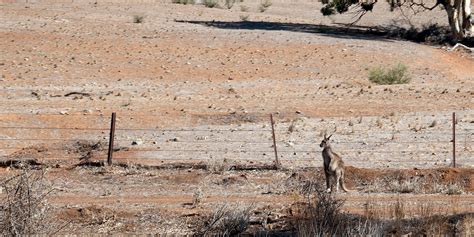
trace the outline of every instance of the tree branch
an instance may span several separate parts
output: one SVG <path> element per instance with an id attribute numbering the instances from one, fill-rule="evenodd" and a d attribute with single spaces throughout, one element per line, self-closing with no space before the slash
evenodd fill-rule
<path id="1" fill-rule="evenodd" d="M 423 9 L 424 10 L 428 10 L 430 11 L 434 9 L 439 5 L 440 5 L 440 1 L 438 1 L 440 0 L 436 1 L 435 5 L 431 7 L 427 7 L 423 4 L 425 3 L 418 3 L 414 2 L 410 3 L 410 8 L 413 8 L 413 6 L 419 7 Z"/>

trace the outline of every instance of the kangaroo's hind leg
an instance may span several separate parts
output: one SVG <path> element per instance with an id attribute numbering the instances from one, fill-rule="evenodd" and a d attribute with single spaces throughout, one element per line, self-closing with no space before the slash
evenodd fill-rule
<path id="1" fill-rule="evenodd" d="M 331 176 L 328 171 L 325 170 L 326 184 L 326 192 L 329 192 L 327 193 L 331 192 L 332 188 L 330 185 L 331 181 L 330 183 Z"/>
<path id="2" fill-rule="evenodd" d="M 336 192 L 339 192 L 339 187 L 341 183 L 339 182 L 342 182 L 341 177 L 342 177 L 342 173 L 340 169 L 338 169 L 335 173 L 336 182 L 335 183 L 336 188 Z"/>

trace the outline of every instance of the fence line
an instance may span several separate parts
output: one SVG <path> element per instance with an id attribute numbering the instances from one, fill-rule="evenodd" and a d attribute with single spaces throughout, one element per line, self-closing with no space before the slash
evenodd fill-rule
<path id="1" fill-rule="evenodd" d="M 288 113 L 274 113 L 274 118 L 308 118 L 329 120 L 334 119 L 351 119 L 378 118 L 383 117 L 388 118 L 395 117 L 393 118 L 402 117 L 415 117 L 425 116 L 423 117 L 432 116 L 437 116 L 423 111 L 423 114 L 418 114 L 388 115 L 373 115 L 359 116 L 355 115 L 351 116 L 309 116 L 304 114 Z M 58 112 L 54 113 L 45 113 L 37 112 L 33 113 L 19 112 L 0 112 L 0 116 L 3 115 L 16 115 L 39 116 L 56 116 L 65 117 L 69 116 L 92 117 L 110 118 L 107 112 L 102 111 L 100 114 L 88 113 L 81 111 L 68 111 L 67 114 L 61 114 L 59 110 Z M 219 114 L 208 115 L 204 114 L 179 114 L 182 118 L 216 118 L 225 117 L 248 118 L 257 117 L 261 118 L 268 119 L 268 113 L 221 113 Z M 151 113 L 132 113 L 122 112 L 119 114 L 122 118 L 124 117 L 128 118 L 145 117 L 169 117 L 170 114 L 165 114 L 161 113 L 160 114 L 149 112 Z M 451 118 L 446 118 L 445 121 L 451 121 Z M 461 111 L 458 113 L 466 113 L 468 112 Z M 436 119 L 441 119 L 436 117 L 432 117 Z M 171 114 L 172 115 L 176 115 L 178 114 Z"/>
<path id="2" fill-rule="evenodd" d="M 219 140 L 205 139 L 204 141 L 194 140 L 180 140 L 174 141 L 170 138 L 171 139 L 142 139 L 138 138 L 139 141 L 143 143 L 154 143 L 158 142 L 173 143 L 202 144 L 208 144 L 206 145 L 217 144 L 235 143 L 240 144 L 273 144 L 272 141 L 262 141 L 240 140 Z M 331 143 L 336 144 L 351 144 L 367 146 L 370 145 L 402 144 L 438 144 L 451 143 L 453 140 L 428 140 L 424 139 L 423 141 L 413 140 L 406 140 L 401 141 L 384 140 L 380 141 L 338 141 L 336 140 Z M 79 142 L 84 141 L 94 141 L 106 139 L 103 134 L 102 137 L 92 138 L 41 138 L 43 139 L 35 138 L 0 138 L 0 141 L 75 141 Z M 277 140 L 276 143 L 279 144 L 292 144 L 289 146 L 313 145 L 318 142 L 300 142 L 292 140 Z M 115 141 L 122 142 L 132 142 L 137 140 L 135 139 L 115 139 Z M 465 143 L 462 139 L 455 142 L 458 144 Z M 456 135 L 462 135 L 461 133 Z"/>
<path id="3" fill-rule="evenodd" d="M 155 127 L 144 127 L 140 128 L 126 127 L 111 129 L 103 127 L 63 127 L 45 126 L 0 126 L 0 137 L 2 130 L 22 130 L 22 135 L 28 130 L 35 131 L 44 130 L 55 138 L 29 138 L 13 137 L 0 138 L 1 143 L 16 143 L 11 146 L 6 145 L 0 146 L 0 150 L 10 151 L 33 148 L 37 145 L 41 145 L 45 143 L 33 143 L 37 141 L 90 142 L 99 142 L 107 139 L 105 131 L 111 131 L 109 145 L 114 141 L 118 142 L 119 147 L 130 146 L 129 150 L 119 150 L 118 157 L 122 154 L 135 153 L 135 156 L 129 158 L 141 159 L 140 153 L 152 152 L 155 156 L 165 153 L 183 153 L 178 156 L 192 156 L 192 153 L 203 153 L 210 156 L 214 153 L 225 154 L 257 154 L 268 155 L 275 154 L 275 160 L 285 157 L 292 153 L 297 154 L 315 154 L 321 152 L 316 149 L 306 149 L 300 146 L 317 147 L 317 141 L 311 142 L 298 142 L 296 137 L 291 138 L 292 134 L 298 134 L 300 140 L 305 135 L 310 135 L 311 140 L 319 134 L 315 131 L 302 130 L 290 132 L 288 127 L 291 121 L 286 120 L 286 125 L 276 124 L 275 132 L 283 133 L 276 136 L 272 129 L 263 127 L 254 129 L 236 128 L 229 125 L 215 125 L 219 126 L 225 126 L 229 128 L 193 128 L 171 129 Z M 340 135 L 347 138 L 334 140 L 333 144 L 346 144 L 362 148 L 344 149 L 336 149 L 340 153 L 369 154 L 445 154 L 450 152 L 449 148 L 437 148 L 419 147 L 420 144 L 432 145 L 453 143 L 453 159 L 455 155 L 455 144 L 471 144 L 474 133 L 474 128 L 469 127 L 453 130 L 458 137 L 457 141 L 451 138 L 450 127 L 440 131 L 439 127 L 434 129 L 428 128 L 418 131 L 411 129 L 395 129 L 391 131 L 385 131 L 375 132 L 376 135 L 394 135 L 402 133 L 405 139 L 395 141 L 388 138 L 380 138 L 376 141 L 366 140 L 372 136 L 370 130 L 362 129 L 340 131 Z M 78 131 L 101 131 L 100 135 L 84 138 L 71 138 L 67 135 L 54 133 L 56 131 L 68 131 L 72 136 L 82 135 Z M 66 143 L 64 148 L 46 148 L 47 151 L 62 151 L 76 153 L 80 153 L 79 148 Z M 174 140 L 170 137 L 173 133 L 195 133 L 195 139 Z M 235 139 L 229 138 L 229 134 L 236 133 L 248 133 L 258 133 L 248 139 Z M 415 144 L 417 146 L 400 149 L 394 148 L 388 149 L 382 147 L 386 145 L 398 145 Z M 458 149 L 458 153 L 474 154 L 473 150 L 463 149 Z M 228 148 L 215 149 L 215 144 L 229 144 Z M 254 145 L 266 145 L 268 147 L 243 147 L 243 145 Z M 111 162 L 111 155 L 114 151 L 113 144 L 109 149 L 110 164 Z M 219 136 L 201 138 L 203 133 Z M 256 115 L 235 116 L 244 119 Z M 328 123 L 327 117 L 322 123 L 330 126 L 334 123 Z M 140 139 L 148 136 L 158 137 L 155 139 Z M 140 140 L 141 144 L 135 147 L 132 143 Z M 356 141 L 347 141 L 348 137 L 355 137 Z M 116 139 L 112 135 L 112 131 L 118 132 Z M 159 146 L 159 148 L 145 148 L 147 146 Z M 233 114 L 222 115 L 220 114 L 215 116 L 234 116 Z M 23 141 L 26 147 L 18 146 Z M 416 162 L 411 160 L 403 160 L 402 162 Z M 457 120 L 453 117 L 453 126 Z M 151 131 L 156 134 L 146 134 Z M 284 119 L 285 115 L 278 115 Z M 466 136 L 460 140 L 459 136 Z M 66 155 L 64 157 L 70 158 L 72 156 Z M 202 158 L 195 158 L 191 160 L 198 160 Z M 92 115 L 79 115 L 87 117 Z M 40 135 L 45 136 L 44 131 Z M 133 132 L 139 132 L 138 136 Z M 283 154 L 277 156 L 277 152 Z M 152 159 L 149 155 L 146 159 Z M 42 114 L 37 115 L 40 119 Z M 434 138 L 429 136 L 440 136 Z M 126 141 L 131 143 L 125 145 Z M 180 136 L 190 136 L 184 134 Z"/>
<path id="4" fill-rule="evenodd" d="M 140 131 L 163 132 L 271 132 L 271 129 L 207 129 L 171 129 L 149 128 L 116 128 L 115 131 Z M 24 127 L 16 126 L 0 126 L 0 129 L 12 129 L 35 130 L 85 130 L 85 131 L 89 130 L 93 131 L 98 130 L 105 131 L 103 130 L 109 131 L 109 128 L 90 128 L 68 127 L 36 127 L 22 126 Z M 414 134 L 421 134 L 425 135 L 427 134 L 446 135 L 446 132 L 430 131 L 427 133 L 425 132 L 415 131 L 412 129 L 397 129 L 391 132 L 380 132 L 376 134 L 384 134 L 391 135 L 395 133 L 402 132 L 414 132 Z M 463 128 L 462 131 L 473 131 L 473 132 L 461 133 L 456 132 L 456 134 L 463 135 L 474 134 L 474 129 L 468 128 Z M 364 132 L 368 132 L 368 130 L 351 130 L 350 129 L 351 133 Z M 289 129 L 275 129 L 275 131 L 282 132 L 287 132 Z M 312 131 L 299 131 L 302 132 L 314 132 Z"/>

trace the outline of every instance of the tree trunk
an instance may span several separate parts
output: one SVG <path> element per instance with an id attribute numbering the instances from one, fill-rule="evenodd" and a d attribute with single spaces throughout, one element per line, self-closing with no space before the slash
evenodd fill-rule
<path id="1" fill-rule="evenodd" d="M 442 0 L 441 3 L 444 7 L 447 12 L 448 16 L 449 23 L 454 39 L 457 41 L 461 40 L 468 36 L 472 35 L 474 33 L 473 26 L 471 22 L 471 0 Z"/>
<path id="2" fill-rule="evenodd" d="M 472 15 L 471 6 L 471 0 L 464 0 L 463 3 L 463 11 L 464 15 L 463 22 L 463 30 L 464 28 L 467 32 L 468 36 L 474 36 L 474 24 L 473 26 L 474 19 L 474 15 Z"/>

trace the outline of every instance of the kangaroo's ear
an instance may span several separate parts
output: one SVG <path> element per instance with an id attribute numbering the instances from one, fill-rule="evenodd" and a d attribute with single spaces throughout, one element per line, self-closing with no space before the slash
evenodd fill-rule
<path id="1" fill-rule="evenodd" d="M 332 136 L 334 134 L 332 134 L 328 137 L 327 136 L 328 141 Z"/>
<path id="2" fill-rule="evenodd" d="M 324 133 L 324 140 L 328 139 L 326 137 L 326 133 Z"/>

